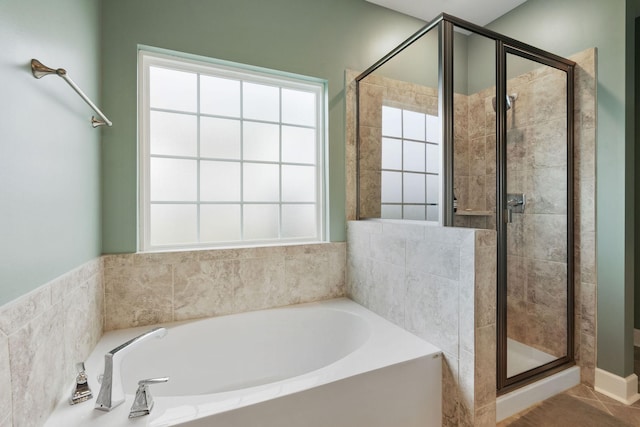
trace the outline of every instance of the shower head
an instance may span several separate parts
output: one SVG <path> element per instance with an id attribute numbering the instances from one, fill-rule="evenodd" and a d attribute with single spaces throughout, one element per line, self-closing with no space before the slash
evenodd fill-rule
<path id="1" fill-rule="evenodd" d="M 511 95 L 507 95 L 506 98 L 506 109 L 507 111 L 512 108 L 513 103 L 517 98 L 517 94 L 513 94 Z M 496 97 L 493 97 L 492 101 L 492 105 L 495 113 L 497 109 L 497 106 Z"/>

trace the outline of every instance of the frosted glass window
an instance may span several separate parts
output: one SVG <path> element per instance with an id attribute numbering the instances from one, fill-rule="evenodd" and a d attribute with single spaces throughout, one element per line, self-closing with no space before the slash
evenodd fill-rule
<path id="1" fill-rule="evenodd" d="M 382 136 L 398 137 L 398 138 L 402 137 L 402 110 L 397 108 L 382 106 Z"/>
<path id="2" fill-rule="evenodd" d="M 150 208 L 150 222 L 151 244 L 155 246 L 172 245 L 178 245 L 191 243 L 197 240 L 197 205 L 192 205 L 152 204 Z"/>
<path id="3" fill-rule="evenodd" d="M 241 240 L 241 205 L 207 205 L 201 205 L 200 218 L 200 238 L 202 243 L 211 242 L 231 242 Z"/>
<path id="4" fill-rule="evenodd" d="M 426 205 L 404 205 L 404 219 L 415 220 L 426 220 Z"/>
<path id="5" fill-rule="evenodd" d="M 188 72 L 155 67 L 150 67 L 149 72 L 149 100 L 151 108 L 175 110 L 189 112 L 197 112 L 197 74 L 192 72 Z"/>
<path id="6" fill-rule="evenodd" d="M 245 121 L 243 125 L 243 159 L 254 161 L 279 161 L 279 140 L 280 138 L 278 125 L 263 123 Z"/>
<path id="7" fill-rule="evenodd" d="M 280 99 L 279 88 L 272 86 L 243 82 L 243 118 L 248 119 L 270 121 L 274 122 L 279 121 Z"/>
<path id="8" fill-rule="evenodd" d="M 404 203 L 425 203 L 426 199 L 425 188 L 425 174 L 403 173 L 403 199 Z"/>
<path id="9" fill-rule="evenodd" d="M 252 245 L 297 242 L 316 242 L 324 240 L 326 210 L 323 203 L 325 179 L 324 155 L 326 140 L 326 81 L 309 77 L 289 75 L 283 79 L 282 73 L 229 62 L 185 60 L 177 53 L 170 56 L 140 50 L 138 60 L 141 81 L 139 87 L 139 143 L 140 251 L 164 249 L 243 245 L 250 240 Z"/>
<path id="10" fill-rule="evenodd" d="M 438 174 L 440 170 L 440 149 L 438 145 L 430 144 L 426 144 L 426 172 Z"/>
<path id="11" fill-rule="evenodd" d="M 398 172 L 392 172 L 382 171 L 381 176 L 381 197 L 382 203 L 402 203 L 402 173 Z"/>
<path id="12" fill-rule="evenodd" d="M 404 157 L 403 170 L 421 172 L 425 172 L 425 143 L 420 143 L 408 141 L 404 141 L 404 150 L 403 155 Z"/>
<path id="13" fill-rule="evenodd" d="M 202 75 L 200 81 L 200 111 L 204 114 L 216 115 L 234 117 L 240 117 L 240 87 L 241 81 L 204 75 Z"/>
<path id="14" fill-rule="evenodd" d="M 402 219 L 402 205 L 389 205 L 381 204 L 381 218 L 390 219 Z"/>
<path id="15" fill-rule="evenodd" d="M 200 118 L 200 155 L 203 157 L 225 159 L 240 159 L 241 147 L 241 124 L 240 120 L 203 117 Z"/>
<path id="16" fill-rule="evenodd" d="M 312 166 L 296 166 L 282 165 L 282 200 L 285 202 L 313 202 L 316 198 L 316 192 L 315 188 L 316 182 L 316 169 Z"/>
<path id="17" fill-rule="evenodd" d="M 316 211 L 315 205 L 282 205 L 282 237 L 289 238 L 298 238 L 314 236 L 317 232 Z"/>
<path id="18" fill-rule="evenodd" d="M 243 169 L 243 196 L 245 201 L 254 202 L 279 202 L 279 180 L 280 178 L 278 165 L 264 164 L 245 163 Z"/>
<path id="19" fill-rule="evenodd" d="M 290 163 L 306 163 L 313 164 L 316 160 L 316 133 L 315 129 L 287 126 L 281 126 L 282 137 L 282 161 Z"/>
<path id="20" fill-rule="evenodd" d="M 397 139 L 386 138 L 382 138 L 382 152 L 381 165 L 383 169 L 391 169 L 402 170 L 402 141 Z"/>
<path id="21" fill-rule="evenodd" d="M 315 108 L 316 104 L 315 97 L 315 93 L 311 92 L 287 89 L 282 89 L 282 122 L 292 124 L 307 126 L 314 126 L 316 113 Z"/>
<path id="22" fill-rule="evenodd" d="M 426 115 L 426 125 L 427 141 L 439 144 L 440 143 L 441 125 L 440 121 L 438 116 Z"/>
<path id="23" fill-rule="evenodd" d="M 244 239 L 249 240 L 260 240 L 275 239 L 279 237 L 279 205 L 254 205 L 248 204 L 244 205 L 243 218 Z"/>
<path id="24" fill-rule="evenodd" d="M 403 110 L 403 119 L 402 123 L 403 127 L 403 138 L 408 139 L 412 139 L 421 141 L 425 141 L 425 114 L 420 113 L 407 110 Z"/>
<path id="25" fill-rule="evenodd" d="M 439 201 L 439 191 L 440 181 L 438 175 L 426 175 L 427 191 L 427 203 L 433 204 L 437 204 Z"/>
<path id="26" fill-rule="evenodd" d="M 241 200 L 240 187 L 240 163 L 236 162 L 224 162 L 202 161 L 200 168 L 200 200 L 204 201 L 237 202 Z"/>
<path id="27" fill-rule="evenodd" d="M 151 111 L 150 116 L 150 140 L 151 154 L 181 156 L 197 156 L 197 117 L 192 115 L 179 114 L 156 111 Z"/>
<path id="28" fill-rule="evenodd" d="M 197 197 L 197 161 L 193 160 L 158 158 L 150 158 L 150 198 L 152 202 L 157 201 L 195 201 Z"/>

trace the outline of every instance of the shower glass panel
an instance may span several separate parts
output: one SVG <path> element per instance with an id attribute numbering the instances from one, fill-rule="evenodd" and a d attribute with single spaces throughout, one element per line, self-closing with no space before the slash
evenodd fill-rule
<path id="1" fill-rule="evenodd" d="M 358 96 L 359 171 L 359 218 L 379 218 L 439 221 L 441 201 L 441 125 L 438 112 L 439 54 L 438 28 L 436 27 L 359 82 Z"/>
<path id="2" fill-rule="evenodd" d="M 437 222 L 442 225 L 496 230 L 497 243 L 496 382 L 497 394 L 503 394 L 566 368 L 574 364 L 573 179 L 573 88 L 574 62 L 446 14 L 442 14 L 356 78 L 357 118 L 356 217 L 422 220 Z"/>
<path id="3" fill-rule="evenodd" d="M 496 97 L 495 41 L 485 36 L 454 27 L 454 55 L 453 59 L 454 86 L 453 192 L 457 206 L 454 213 L 454 226 L 461 227 L 495 229 L 496 196 L 496 112 L 491 101 Z"/>
<path id="4" fill-rule="evenodd" d="M 569 349 L 568 294 L 568 180 L 570 176 L 568 169 L 567 108 L 567 72 L 511 53 L 506 53 L 506 171 L 506 193 L 505 207 L 507 269 L 506 273 L 507 305 L 506 313 L 507 349 L 506 374 L 507 380 L 568 356 Z"/>

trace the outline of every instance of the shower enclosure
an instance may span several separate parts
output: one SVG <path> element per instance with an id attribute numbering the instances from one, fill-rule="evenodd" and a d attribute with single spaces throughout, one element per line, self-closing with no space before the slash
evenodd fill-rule
<path id="1" fill-rule="evenodd" d="M 573 203 L 573 62 L 451 16 L 442 14 L 356 78 L 357 116 L 357 219 L 380 218 L 427 221 L 446 226 L 496 229 L 498 238 L 498 281 L 497 392 L 502 394 L 574 364 Z"/>

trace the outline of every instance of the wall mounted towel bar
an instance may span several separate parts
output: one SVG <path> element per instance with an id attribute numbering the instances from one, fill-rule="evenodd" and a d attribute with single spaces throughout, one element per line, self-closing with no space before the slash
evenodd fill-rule
<path id="1" fill-rule="evenodd" d="M 31 67 L 33 76 L 38 79 L 50 74 L 56 74 L 65 80 L 91 108 L 99 115 L 102 120 L 99 120 L 92 116 L 91 123 L 94 128 L 100 126 L 112 126 L 112 123 L 102 112 L 86 95 L 73 81 L 67 74 L 66 70 L 61 68 L 53 69 L 45 66 L 36 59 L 31 59 Z"/>

